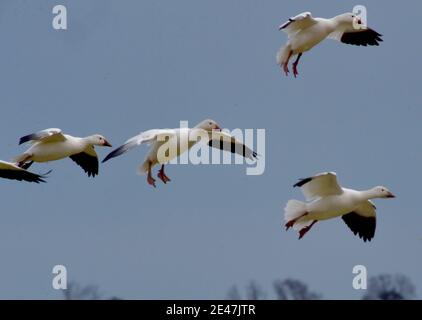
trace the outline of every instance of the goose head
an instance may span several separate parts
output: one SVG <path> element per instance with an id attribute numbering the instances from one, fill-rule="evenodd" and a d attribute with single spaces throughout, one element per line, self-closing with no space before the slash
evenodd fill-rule
<path id="1" fill-rule="evenodd" d="M 112 146 L 107 140 L 104 136 L 97 134 L 91 136 L 86 140 L 88 140 L 90 144 L 100 146 L 112 147 Z"/>
<path id="2" fill-rule="evenodd" d="M 383 186 L 379 186 L 375 187 L 371 190 L 374 198 L 395 198 L 395 195 L 387 188 Z"/>
<path id="3" fill-rule="evenodd" d="M 210 132 L 214 130 L 219 131 L 221 131 L 221 129 L 219 125 L 213 120 L 209 119 L 206 119 L 198 124 L 197 127 L 198 128 L 202 129 L 206 131 Z"/>
<path id="4" fill-rule="evenodd" d="M 348 27 L 352 27 L 356 25 L 361 26 L 362 26 L 362 19 L 357 15 L 353 13 L 345 13 L 335 17 L 334 19 L 339 25 Z"/>

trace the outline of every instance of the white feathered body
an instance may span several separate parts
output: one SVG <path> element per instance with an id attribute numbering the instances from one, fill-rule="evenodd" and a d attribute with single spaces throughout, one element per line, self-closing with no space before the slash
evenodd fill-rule
<path id="1" fill-rule="evenodd" d="M 308 51 L 321 42 L 328 37 L 327 36 L 333 32 L 335 28 L 332 26 L 332 22 L 326 19 L 318 18 L 314 18 L 319 22 L 305 29 L 300 30 L 295 36 L 289 39 L 288 44 L 291 48 L 294 54 L 296 54 Z"/>
<path id="2" fill-rule="evenodd" d="M 306 204 L 306 207 L 308 214 L 306 217 L 307 220 L 325 220 L 341 216 L 348 213 L 352 212 L 358 208 L 366 199 L 362 199 L 359 191 L 348 189 L 343 188 L 343 194 L 339 195 L 332 195 L 320 198 Z"/>
<path id="3" fill-rule="evenodd" d="M 18 162 L 23 159 L 27 156 L 31 156 L 31 160 L 37 162 L 45 162 L 59 160 L 84 151 L 88 144 L 83 138 L 79 138 L 67 135 L 64 135 L 66 139 L 65 141 L 44 142 L 42 141 L 35 142 L 32 146 L 16 159 Z"/>
<path id="4" fill-rule="evenodd" d="M 343 193 L 338 195 L 329 195 L 317 198 L 314 200 L 308 203 L 296 200 L 289 200 L 285 209 L 285 221 L 297 219 L 294 225 L 294 230 L 299 230 L 310 225 L 314 221 L 328 220 L 329 219 L 336 218 L 354 211 L 367 200 L 363 197 L 361 192 L 355 190 L 343 188 Z"/>
<path id="5" fill-rule="evenodd" d="M 286 62 L 289 56 L 290 51 L 294 55 L 306 52 L 310 50 L 324 40 L 335 30 L 335 26 L 333 22 L 328 19 L 319 18 L 315 18 L 318 22 L 308 27 L 289 34 L 289 39 L 284 47 L 280 49 L 277 55 L 277 60 L 278 64 L 282 64 Z"/>
<path id="6" fill-rule="evenodd" d="M 147 154 L 144 161 L 138 169 L 139 174 L 145 174 L 148 170 L 149 165 L 153 166 L 159 164 L 164 164 L 176 158 L 182 154 L 190 149 L 195 143 L 195 141 L 189 141 L 190 136 L 193 138 L 192 131 L 196 129 L 182 128 L 173 129 L 176 134 L 169 136 L 168 140 L 162 141 L 155 141 L 152 145 Z M 159 153 L 164 154 L 166 161 L 160 161 L 159 157 Z M 161 146 L 164 148 L 160 150 Z M 172 152 L 170 156 L 169 149 L 171 153 Z"/>

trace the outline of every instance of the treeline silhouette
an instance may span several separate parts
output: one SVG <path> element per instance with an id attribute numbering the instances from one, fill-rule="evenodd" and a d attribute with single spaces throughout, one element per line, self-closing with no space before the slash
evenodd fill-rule
<path id="1" fill-rule="evenodd" d="M 266 293 L 256 281 L 251 281 L 246 285 L 245 289 L 242 293 L 237 286 L 232 286 L 228 291 L 225 299 L 232 300 L 263 300 L 267 299 L 286 300 L 316 300 L 323 299 L 323 295 L 310 289 L 307 284 L 300 280 L 288 278 L 283 280 L 275 280 L 273 283 L 273 290 L 272 294 Z M 367 289 L 363 291 L 364 293 L 361 299 L 366 300 L 409 300 L 416 299 L 416 288 L 410 279 L 406 276 L 402 274 L 383 274 L 369 278 Z M 121 298 L 113 296 L 107 297 L 94 285 L 82 286 L 74 282 L 70 282 L 65 290 L 63 290 L 63 298 L 67 300 L 120 300 Z"/>
<path id="2" fill-rule="evenodd" d="M 112 297 L 107 297 L 100 291 L 98 286 L 93 285 L 82 286 L 73 281 L 67 284 L 67 289 L 63 290 L 63 298 L 66 300 L 120 300 L 120 298 L 114 296 Z"/>
<path id="3" fill-rule="evenodd" d="M 323 299 L 323 295 L 317 292 L 310 290 L 307 284 L 299 280 L 290 278 L 283 280 L 275 280 L 273 283 L 273 294 L 270 295 L 262 289 L 260 285 L 253 281 L 246 285 L 245 292 L 241 293 L 237 286 L 232 286 L 227 293 L 227 299 L 232 300 L 262 300 L 266 299 L 289 300 L 316 300 Z M 413 283 L 407 276 L 400 274 L 382 274 L 368 279 L 367 289 L 363 291 L 362 300 L 409 300 L 416 299 L 416 289 Z"/>

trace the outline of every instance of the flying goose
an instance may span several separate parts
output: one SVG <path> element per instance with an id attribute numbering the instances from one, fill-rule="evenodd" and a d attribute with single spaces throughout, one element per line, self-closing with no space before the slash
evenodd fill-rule
<path id="1" fill-rule="evenodd" d="M 55 128 L 50 128 L 20 138 L 19 145 L 28 142 L 33 144 L 22 154 L 18 156 L 15 160 L 18 164 L 18 166 L 26 169 L 30 167 L 33 162 L 45 162 L 58 160 L 69 157 L 85 171 L 88 175 L 93 177 L 98 174 L 98 158 L 94 146 L 104 146 L 111 147 L 111 144 L 102 136 L 98 134 L 93 135 L 83 138 L 75 137 L 63 133 L 61 129 Z"/>
<path id="2" fill-rule="evenodd" d="M 376 208 L 370 199 L 381 198 L 393 198 L 395 197 L 386 187 L 380 186 L 375 187 L 369 190 L 361 191 L 343 188 L 338 184 L 336 172 L 324 172 L 308 178 L 302 179 L 293 187 L 300 187 L 308 203 L 295 200 L 289 200 L 285 208 L 284 218 L 286 222 L 285 226 L 287 230 L 292 227 L 299 232 L 299 239 L 301 239 L 311 228 L 318 221 L 341 217 L 354 234 L 357 235 L 365 241 L 369 241 L 374 237 L 376 226 Z"/>
<path id="3" fill-rule="evenodd" d="M 293 74 L 296 78 L 298 74 L 297 66 L 302 55 L 327 38 L 330 38 L 341 42 L 347 44 L 359 46 L 378 46 L 383 40 L 381 39 L 382 35 L 364 25 L 359 17 L 352 13 L 345 13 L 329 19 L 319 18 L 313 18 L 311 12 L 304 12 L 290 19 L 279 27 L 279 30 L 285 31 L 288 36 L 288 40 L 285 46 L 280 49 L 277 54 L 277 62 L 283 69 L 287 77 L 289 71 L 288 64 L 291 57 L 297 55 L 297 57 L 293 64 Z"/>
<path id="4" fill-rule="evenodd" d="M 144 161 L 140 166 L 138 172 L 142 174 L 147 172 L 147 183 L 156 188 L 155 180 L 152 176 L 152 168 L 157 164 L 161 164 L 161 168 L 158 172 L 157 177 L 165 184 L 171 180 L 165 173 L 164 168 L 165 164 L 187 151 L 199 141 L 191 138 L 205 132 L 209 138 L 207 142 L 209 146 L 241 155 L 246 158 L 253 160 L 257 158 L 257 153 L 246 146 L 227 133 L 223 132 L 217 123 L 211 119 L 206 119 L 198 124 L 193 128 L 159 129 L 154 129 L 143 132 L 129 139 L 121 146 L 116 149 L 106 156 L 102 162 L 105 162 L 145 143 L 151 145 Z M 161 161 L 159 154 L 164 148 L 159 149 L 167 142 L 168 149 L 177 151 L 167 156 Z"/>

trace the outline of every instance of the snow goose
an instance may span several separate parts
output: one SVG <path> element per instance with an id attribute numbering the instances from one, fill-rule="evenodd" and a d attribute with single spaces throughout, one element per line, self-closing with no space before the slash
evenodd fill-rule
<path id="1" fill-rule="evenodd" d="M 105 162 L 126 152 L 141 144 L 146 143 L 151 145 L 150 149 L 144 161 L 140 166 L 138 171 L 142 174 L 147 172 L 147 183 L 156 188 L 155 180 L 152 176 L 152 167 L 157 164 L 162 164 L 158 172 L 157 177 L 165 184 L 170 181 L 169 177 L 165 174 L 164 169 L 165 164 L 188 150 L 199 141 L 191 138 L 197 136 L 204 131 L 209 138 L 207 141 L 209 146 L 241 155 L 246 158 L 253 160 L 257 158 L 257 154 L 252 150 L 227 133 L 223 132 L 217 123 L 211 119 L 206 119 L 198 124 L 193 128 L 159 129 L 154 129 L 143 132 L 127 140 L 124 144 L 108 154 L 102 162 Z M 170 155 L 166 156 L 165 161 L 160 161 L 160 148 L 164 143 L 168 143 L 166 150 L 176 150 Z"/>
<path id="2" fill-rule="evenodd" d="M 383 40 L 381 39 L 382 35 L 364 25 L 359 17 L 352 13 L 345 13 L 329 19 L 319 18 L 313 18 L 311 12 L 304 12 L 290 19 L 279 27 L 279 30 L 285 31 L 288 36 L 288 40 L 285 46 L 280 49 L 277 54 L 277 62 L 283 69 L 287 76 L 289 72 L 288 63 L 291 57 L 297 55 L 297 57 L 293 65 L 293 73 L 296 78 L 298 74 L 297 66 L 301 57 L 304 52 L 308 51 L 328 37 L 329 38 L 340 41 L 346 44 L 361 46 L 378 46 Z"/>
<path id="3" fill-rule="evenodd" d="M 3 178 L 14 180 L 22 181 L 33 182 L 37 183 L 44 182 L 45 175 L 39 175 L 28 171 L 24 168 L 22 168 L 13 163 L 2 161 L 0 159 L 0 177 Z"/>
<path id="4" fill-rule="evenodd" d="M 106 146 L 111 147 L 111 144 L 102 136 L 97 134 L 82 138 L 64 134 L 61 129 L 53 128 L 49 128 L 20 138 L 19 144 L 30 142 L 32 143 L 31 147 L 15 159 L 19 167 L 28 169 L 33 162 L 44 162 L 53 161 L 69 157 L 85 171 L 88 175 L 93 177 L 98 174 L 98 158 L 94 146 Z"/>
<path id="5" fill-rule="evenodd" d="M 369 199 L 382 198 L 393 198 L 395 197 L 387 188 L 380 186 L 364 191 L 360 191 L 343 188 L 338 184 L 336 174 L 332 172 L 318 174 L 312 177 L 302 179 L 293 187 L 300 187 L 308 203 L 295 200 L 291 200 L 286 204 L 284 217 L 286 222 L 285 226 L 287 230 L 292 227 L 296 230 L 299 230 L 299 239 L 301 239 L 312 227 L 317 221 L 330 219 L 341 216 L 344 221 L 354 234 L 357 235 L 365 241 L 369 241 L 374 237 L 376 225 L 376 207 Z"/>

